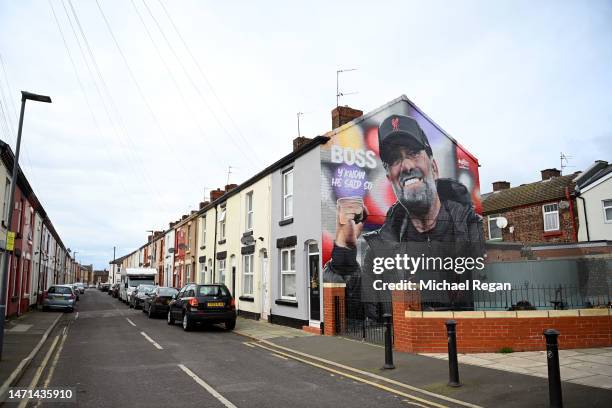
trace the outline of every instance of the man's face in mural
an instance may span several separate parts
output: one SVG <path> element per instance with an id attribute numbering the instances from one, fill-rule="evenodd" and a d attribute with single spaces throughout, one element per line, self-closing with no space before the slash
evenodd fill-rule
<path id="1" fill-rule="evenodd" d="M 403 206 L 410 212 L 420 214 L 424 214 L 428 212 L 434 202 L 437 194 L 436 185 L 436 180 L 438 177 L 438 171 L 437 164 L 434 159 L 429 157 L 425 150 L 411 148 L 407 146 L 397 146 L 389 156 L 389 163 L 386 163 L 387 177 L 391 183 L 394 192 L 399 202 Z"/>

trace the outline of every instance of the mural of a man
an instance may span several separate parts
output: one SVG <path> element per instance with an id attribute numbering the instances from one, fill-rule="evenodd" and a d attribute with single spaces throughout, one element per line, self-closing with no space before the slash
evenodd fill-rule
<path id="1" fill-rule="evenodd" d="M 366 312 L 368 316 L 374 318 L 380 315 L 380 303 L 386 312 L 390 306 L 390 292 L 373 290 L 374 279 L 380 279 L 385 282 L 399 282 L 402 278 L 417 282 L 421 279 L 431 279 L 461 282 L 470 278 L 470 272 L 458 274 L 454 272 L 429 270 L 407 275 L 403 271 L 386 270 L 380 275 L 373 274 L 373 258 L 378 257 L 394 257 L 398 254 L 406 254 L 412 257 L 482 257 L 484 250 L 481 217 L 474 212 L 469 193 L 465 186 L 451 179 L 440 178 L 437 164 L 427 137 L 415 119 L 402 115 L 391 115 L 381 122 L 378 129 L 379 149 L 385 172 L 395 194 L 397 201 L 387 212 L 385 221 L 381 228 L 363 235 L 366 244 L 364 260 L 361 267 L 357 261 L 357 247 L 368 211 L 359 200 L 339 199 L 337 203 L 336 235 L 331 259 L 326 265 L 323 278 L 327 282 L 346 282 L 348 298 L 367 303 Z M 470 309 L 472 305 L 471 293 L 427 292 L 421 291 L 421 302 L 424 308 Z"/>

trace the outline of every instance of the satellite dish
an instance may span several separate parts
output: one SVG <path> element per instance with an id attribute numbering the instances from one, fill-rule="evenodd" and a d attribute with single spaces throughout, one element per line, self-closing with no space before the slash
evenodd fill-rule
<path id="1" fill-rule="evenodd" d="M 565 200 L 561 200 L 558 205 L 560 209 L 562 209 L 564 210 L 569 208 L 569 202 Z"/>
<path id="2" fill-rule="evenodd" d="M 241 239 L 241 243 L 244 245 L 253 245 L 255 242 L 255 240 L 252 235 L 247 235 L 249 236 L 243 236 Z"/>
<path id="3" fill-rule="evenodd" d="M 498 217 L 496 220 L 496 224 L 498 228 L 502 229 L 506 227 L 508 224 L 508 220 L 504 217 Z"/>

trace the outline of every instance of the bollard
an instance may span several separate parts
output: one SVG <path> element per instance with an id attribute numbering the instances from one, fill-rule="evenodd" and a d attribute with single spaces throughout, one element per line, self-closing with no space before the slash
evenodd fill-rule
<path id="1" fill-rule="evenodd" d="M 548 368 L 549 395 L 550 405 L 551 408 L 562 408 L 562 396 L 559 361 L 558 346 L 558 337 L 560 333 L 554 329 L 546 329 L 543 333 L 546 339 L 547 358 Z"/>
<path id="2" fill-rule="evenodd" d="M 456 321 L 452 320 L 448 320 L 445 324 L 446 324 L 448 339 L 448 349 L 449 371 L 449 380 L 448 385 L 452 387 L 460 387 L 461 385 L 459 378 L 458 362 L 457 357 L 456 332 Z"/>
<path id="3" fill-rule="evenodd" d="M 392 314 L 384 314 L 385 334 L 385 363 L 382 369 L 394 369 L 395 367 L 393 363 L 392 337 Z"/>

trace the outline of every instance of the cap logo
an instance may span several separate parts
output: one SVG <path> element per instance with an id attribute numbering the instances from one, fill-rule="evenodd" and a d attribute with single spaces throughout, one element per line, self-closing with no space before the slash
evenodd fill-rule
<path id="1" fill-rule="evenodd" d="M 391 124 L 393 129 L 393 131 L 399 131 L 399 118 L 396 117 L 391 120 Z"/>

